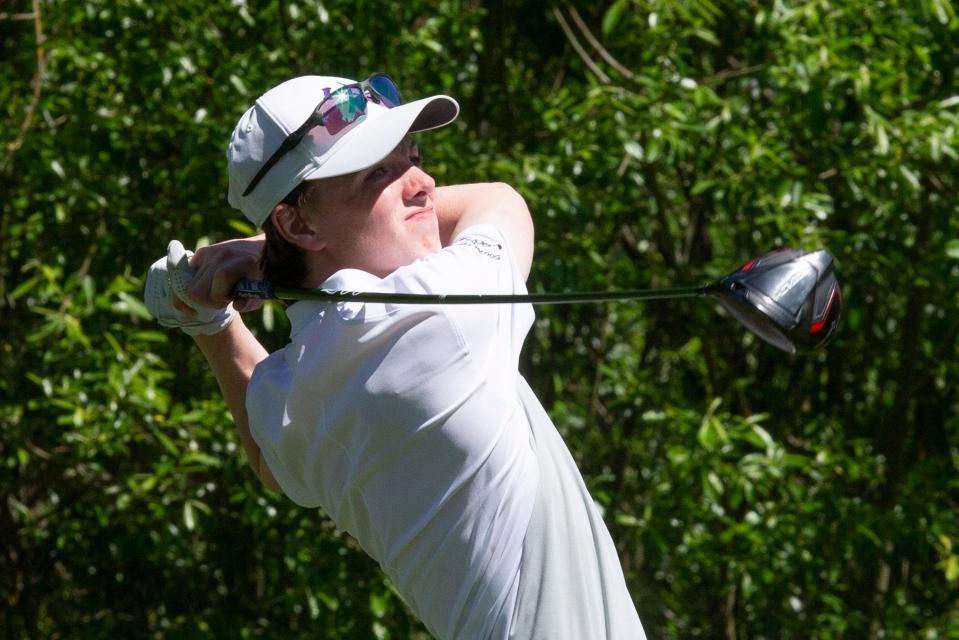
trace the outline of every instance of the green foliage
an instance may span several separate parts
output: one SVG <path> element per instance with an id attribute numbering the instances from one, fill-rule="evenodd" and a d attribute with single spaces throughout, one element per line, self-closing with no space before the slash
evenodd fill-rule
<path id="1" fill-rule="evenodd" d="M 710 280 L 775 246 L 827 247 L 837 257 L 845 304 L 842 328 L 827 351 L 808 357 L 784 357 L 705 302 L 541 308 L 523 367 L 569 444 L 613 532 L 642 618 L 651 637 L 959 637 L 959 419 L 957 334 L 959 101 L 959 20 L 951 0 L 768 3 L 636 0 L 589 4 L 325 1 L 19 2 L 0 14 L 0 364 L 0 481 L 7 490 L 0 514 L 1 625 L 10 637 L 426 637 L 376 567 L 318 512 L 303 510 L 259 487 L 249 472 L 215 383 L 188 338 L 159 330 L 140 303 L 144 272 L 170 239 L 217 241 L 247 230 L 225 202 L 224 146 L 238 116 L 261 91 L 292 75 L 318 71 L 352 77 L 387 69 L 411 98 L 443 91 L 464 107 L 456 125 L 423 136 L 427 165 L 440 183 L 501 179 L 523 192 L 537 221 L 537 258 L 529 284 L 534 291 L 693 284 Z M 269 349 L 284 345 L 287 326 L 279 309 L 266 308 L 250 321 Z"/>

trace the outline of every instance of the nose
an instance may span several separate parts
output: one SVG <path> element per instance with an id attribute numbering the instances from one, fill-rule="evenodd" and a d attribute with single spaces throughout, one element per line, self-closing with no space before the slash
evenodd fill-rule
<path id="1" fill-rule="evenodd" d="M 435 188 L 435 180 L 418 166 L 413 165 L 409 167 L 404 176 L 404 189 L 403 194 L 404 200 L 408 203 L 418 203 L 424 200 L 431 195 Z"/>

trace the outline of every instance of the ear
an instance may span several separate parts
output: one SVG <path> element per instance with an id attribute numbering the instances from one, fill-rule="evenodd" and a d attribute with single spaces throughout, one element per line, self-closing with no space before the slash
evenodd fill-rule
<path id="1" fill-rule="evenodd" d="M 272 224 L 286 241 L 306 251 L 322 251 L 327 244 L 312 227 L 309 221 L 301 214 L 300 210 L 285 203 L 278 203 L 271 212 Z"/>

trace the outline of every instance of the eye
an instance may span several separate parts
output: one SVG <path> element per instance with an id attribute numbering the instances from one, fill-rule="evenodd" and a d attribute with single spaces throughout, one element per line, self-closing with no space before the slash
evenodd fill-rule
<path id="1" fill-rule="evenodd" d="M 419 146 L 414 143 L 410 145 L 409 152 L 409 159 L 412 164 L 418 167 L 422 165 L 422 155 Z"/>
<path id="2" fill-rule="evenodd" d="M 384 166 L 380 165 L 371 170 L 368 174 L 366 179 L 370 181 L 374 181 L 383 177 L 388 174 L 388 169 Z"/>

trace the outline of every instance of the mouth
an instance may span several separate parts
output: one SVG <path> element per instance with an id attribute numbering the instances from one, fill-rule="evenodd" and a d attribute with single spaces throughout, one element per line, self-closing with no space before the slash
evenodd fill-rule
<path id="1" fill-rule="evenodd" d="M 435 217 L 435 213 L 433 207 L 427 207 L 410 212 L 405 218 L 406 221 L 418 221 Z"/>

